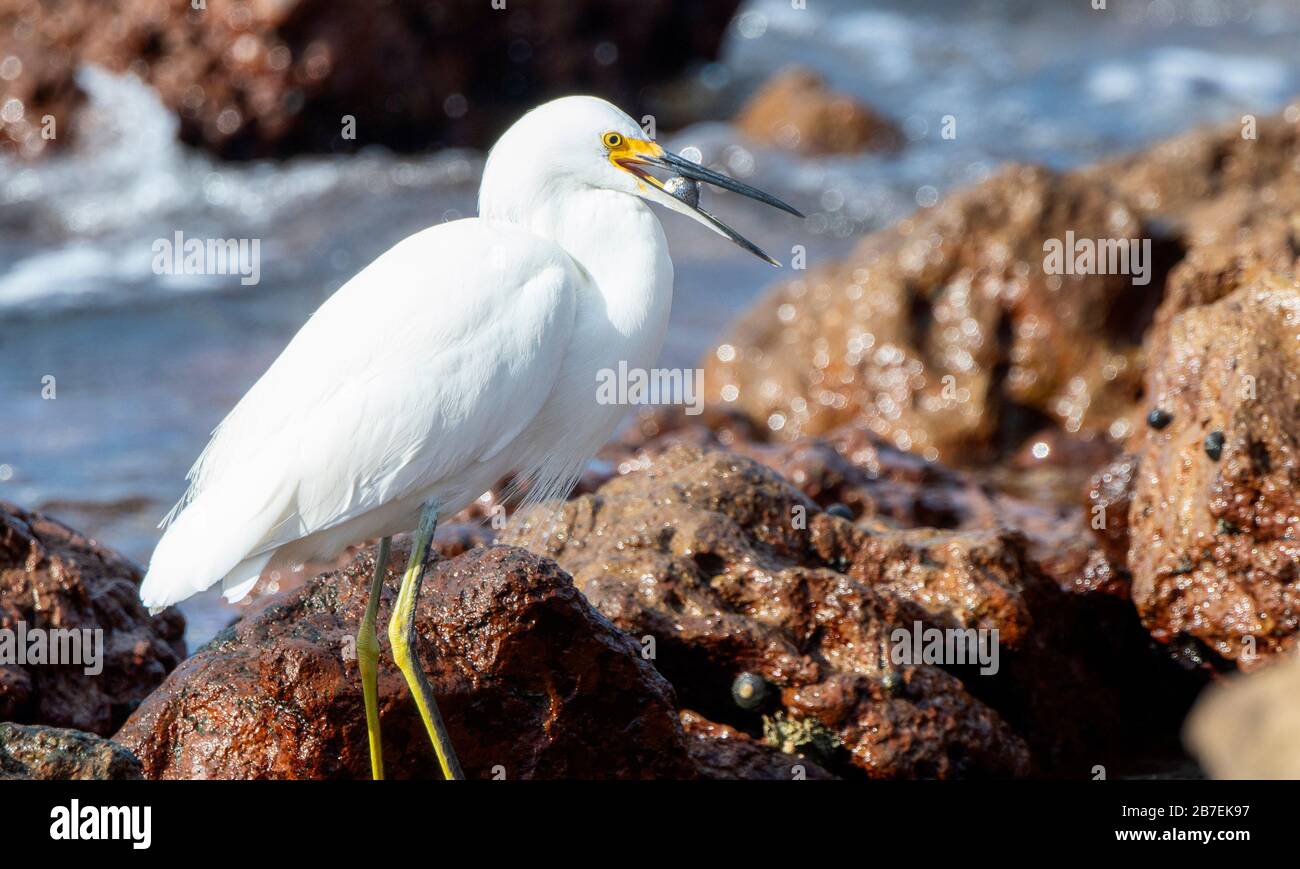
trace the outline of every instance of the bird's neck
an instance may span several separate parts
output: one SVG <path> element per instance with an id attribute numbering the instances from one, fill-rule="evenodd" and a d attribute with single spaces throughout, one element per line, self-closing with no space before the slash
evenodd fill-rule
<path id="1" fill-rule="evenodd" d="M 562 195 L 536 196 L 519 208 L 497 213 L 485 209 L 484 217 L 509 220 L 557 243 L 590 275 L 604 300 L 604 315 L 616 332 L 630 339 L 651 341 L 655 354 L 662 340 L 671 302 L 673 275 L 666 240 L 657 217 L 645 203 L 630 194 L 607 190 L 582 187 L 564 191 Z"/>

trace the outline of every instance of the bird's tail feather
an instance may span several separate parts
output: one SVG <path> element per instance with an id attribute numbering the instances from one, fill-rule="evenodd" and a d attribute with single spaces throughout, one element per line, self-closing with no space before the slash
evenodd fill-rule
<path id="1" fill-rule="evenodd" d="M 222 578 L 222 596 L 230 603 L 237 603 L 251 592 L 262 572 L 275 554 L 275 549 L 270 550 L 245 559 Z"/>
<path id="2" fill-rule="evenodd" d="M 281 522 L 290 491 L 265 492 L 261 498 L 244 474 L 237 478 L 218 483 L 198 494 L 168 527 L 154 552 L 140 590 L 142 602 L 153 612 L 179 602 L 225 579 L 223 589 L 228 599 L 234 601 L 247 594 L 274 553 L 274 547 L 266 546 L 268 534 Z"/>

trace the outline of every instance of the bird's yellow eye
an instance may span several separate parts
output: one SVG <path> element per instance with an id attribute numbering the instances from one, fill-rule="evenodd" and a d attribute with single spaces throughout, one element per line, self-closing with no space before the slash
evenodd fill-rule
<path id="1" fill-rule="evenodd" d="M 604 145 L 610 149 L 615 149 L 621 147 L 624 141 L 622 136 L 616 132 L 607 132 L 602 138 Z"/>

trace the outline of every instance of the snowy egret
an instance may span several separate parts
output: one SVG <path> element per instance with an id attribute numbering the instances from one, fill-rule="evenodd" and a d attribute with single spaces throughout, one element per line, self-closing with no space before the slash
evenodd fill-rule
<path id="1" fill-rule="evenodd" d="M 140 591 L 151 610 L 171 605 L 219 582 L 229 600 L 244 598 L 264 571 L 335 557 L 345 546 L 380 537 L 368 606 L 356 636 L 374 778 L 383 778 L 376 686 L 378 647 L 375 622 L 391 534 L 417 529 L 388 630 L 395 661 L 409 684 L 446 779 L 462 775 L 414 647 L 415 606 L 437 520 L 461 510 L 508 473 L 530 482 L 528 499 L 535 502 L 567 494 L 586 462 L 609 439 L 625 409 L 596 401 L 597 372 L 620 365 L 645 369 L 655 364 L 667 327 L 674 272 L 660 224 L 645 200 L 688 215 L 772 264 L 778 263 L 693 201 L 672 195 L 650 168 L 722 187 L 802 217 L 794 208 L 767 194 L 666 151 L 623 112 L 599 98 L 576 96 L 556 100 L 530 111 L 505 132 L 488 156 L 480 188 L 479 216 L 424 229 L 397 244 L 352 278 L 321 306 L 217 429 L 189 474 L 190 488 L 168 517 Z"/>

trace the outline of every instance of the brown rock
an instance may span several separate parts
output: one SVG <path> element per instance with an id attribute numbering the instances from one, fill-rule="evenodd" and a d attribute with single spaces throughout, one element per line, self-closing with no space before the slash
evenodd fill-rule
<path id="1" fill-rule="evenodd" d="M 740 131 L 759 142 L 809 155 L 855 153 L 866 151 L 893 151 L 901 147 L 902 137 L 893 123 L 848 95 L 830 91 L 818 75 L 807 69 L 795 67 L 781 71 L 767 81 L 739 112 L 734 122 Z"/>
<path id="2" fill-rule="evenodd" d="M 886 444 L 860 424 L 847 425 L 828 433 L 824 438 L 805 438 L 791 442 L 766 440 L 767 430 L 755 427 L 746 417 L 713 404 L 699 417 L 688 417 L 671 408 L 640 415 L 619 441 L 602 451 L 605 472 L 588 491 L 592 491 L 612 477 L 649 467 L 657 455 L 675 445 L 722 448 L 756 460 L 772 468 L 823 508 L 838 504 L 848 507 L 853 519 L 872 518 L 898 528 L 928 527 L 945 528 L 989 527 L 997 511 L 993 494 L 969 476 Z"/>
<path id="3" fill-rule="evenodd" d="M 139 569 L 125 558 L 49 518 L 0 501 L 0 630 L 17 631 L 20 621 L 27 629 L 102 631 L 102 671 L 92 676 L 85 672 L 86 664 L 0 663 L 0 719 L 68 727 L 109 735 L 184 657 L 184 619 L 173 609 L 151 618 L 138 601 Z"/>
<path id="4" fill-rule="evenodd" d="M 1094 549 L 1083 513 L 1074 502 L 1078 486 L 1033 484 L 1032 498 L 1011 496 L 999 488 L 1010 484 L 1003 476 L 954 470 L 886 444 L 861 423 L 849 423 L 820 438 L 805 438 L 792 442 L 771 442 L 744 417 L 713 405 L 698 417 L 688 417 L 673 409 L 641 414 L 618 442 L 602 451 L 602 474 L 593 474 L 581 492 L 593 492 L 609 478 L 649 467 L 656 456 L 675 444 L 725 448 L 769 466 L 824 509 L 840 509 L 857 522 L 869 520 L 894 528 L 931 528 L 953 530 L 1013 529 L 1026 537 L 1026 554 L 1065 589 L 1082 589 L 1081 575 Z M 1062 468 L 1058 475 L 1071 479 L 1095 463 L 1076 459 L 1073 467 Z M 1004 476 L 1022 481 L 1029 476 L 1018 470 Z M 1057 489 L 1065 493 L 1059 502 L 1051 497 Z"/>
<path id="5" fill-rule="evenodd" d="M 986 183 L 953 195 L 893 227 L 869 236 L 845 262 L 822 267 L 774 288 L 704 361 L 709 399 L 736 408 L 783 439 L 826 432 L 859 418 L 879 437 L 930 459 L 981 460 L 1012 452 L 1049 422 L 1070 435 L 1106 434 L 1129 413 L 1139 390 L 1138 343 L 1159 298 L 1162 262 L 1155 263 L 1150 285 L 1135 286 L 1128 275 L 1051 275 L 1044 273 L 1044 242 L 1053 238 L 1139 238 L 1149 235 L 1132 209 L 1095 183 L 1033 167 L 1010 167 Z"/>
<path id="6" fill-rule="evenodd" d="M 1169 327 L 1175 317 L 1187 310 L 1216 302 L 1243 286 L 1253 283 L 1260 277 L 1276 271 L 1295 272 L 1300 259 L 1300 236 L 1281 218 L 1277 218 L 1270 226 L 1240 242 L 1205 244 L 1191 248 L 1184 259 L 1171 270 L 1167 285 L 1167 294 L 1156 314 L 1155 322 L 1147 337 L 1147 357 L 1160 358 L 1168 353 Z"/>
<path id="7" fill-rule="evenodd" d="M 1098 501 L 1106 505 L 1109 531 L 1125 542 L 1110 549 L 1092 536 L 1108 533 L 1090 530 L 1092 513 L 1071 502 L 1050 500 L 1051 487 L 1043 486 L 1036 501 L 1010 495 L 989 483 L 1007 486 L 1000 473 L 977 476 L 930 463 L 879 442 L 860 425 L 847 425 L 826 437 L 744 451 L 778 471 L 825 508 L 837 503 L 851 505 L 861 526 L 961 531 L 1003 537 L 1023 554 L 1003 569 L 1026 575 L 1024 594 L 1036 623 L 1029 648 L 1010 658 L 1010 666 L 1019 667 L 1013 681 L 1033 689 L 978 695 L 1012 720 L 1037 751 L 1040 766 L 1074 770 L 1072 755 L 1122 752 L 1136 758 L 1147 748 L 1163 752 L 1170 750 L 1172 732 L 1205 674 L 1181 672 L 1200 665 L 1189 657 L 1195 650 L 1177 649 L 1173 664 L 1151 653 L 1149 639 L 1130 604 L 1125 528 L 1132 491 L 1132 462 L 1118 461 L 1098 474 Z M 1039 571 L 1054 583 L 1054 589 L 1035 580 Z M 1087 712 L 1078 711 L 1080 695 L 1089 697 Z"/>
<path id="8" fill-rule="evenodd" d="M 806 758 L 785 754 L 776 747 L 761 742 L 734 728 L 710 721 L 691 711 L 683 711 L 680 716 L 688 738 L 689 751 L 704 778 L 726 780 L 736 779 L 785 781 L 802 779 L 824 780 L 837 778 L 814 762 Z"/>
<path id="9" fill-rule="evenodd" d="M 1147 379 L 1149 401 L 1172 415 L 1163 429 L 1146 428 L 1135 438 L 1139 469 L 1130 517 L 1128 565 L 1133 575 L 1133 601 L 1156 639 L 1169 643 L 1185 635 L 1205 643 L 1222 658 L 1245 666 L 1295 645 L 1300 612 L 1297 558 L 1300 554 L 1300 507 L 1295 499 L 1300 482 L 1300 405 L 1296 401 L 1300 354 L 1295 336 L 1300 317 L 1300 286 L 1291 276 L 1264 275 L 1221 300 L 1183 312 L 1172 320 L 1164 353 L 1153 358 Z"/>
<path id="10" fill-rule="evenodd" d="M 1186 256 L 1169 273 L 1167 287 L 1148 342 L 1150 356 L 1164 356 L 1169 322 L 1184 310 L 1217 301 L 1253 279 L 1257 272 L 1272 270 L 1293 271 L 1300 256 L 1300 110 L 1299 101 L 1277 115 L 1257 119 L 1253 138 L 1244 135 L 1246 128 L 1238 122 L 1194 130 L 1146 150 L 1081 170 L 1080 175 L 1106 185 L 1143 215 L 1164 224 L 1186 250 Z"/>
<path id="11" fill-rule="evenodd" d="M 1125 565 L 1130 544 L 1129 531 L 1129 518 L 1137 469 L 1137 461 L 1132 455 L 1126 455 L 1096 471 L 1090 480 L 1085 495 L 1085 502 L 1088 508 L 1089 523 L 1102 547 L 1105 557 L 1115 564 Z"/>
<path id="12" fill-rule="evenodd" d="M 74 113 L 84 102 L 84 96 L 75 82 L 76 63 L 69 53 L 52 49 L 52 44 L 67 36 L 67 24 L 57 12 L 51 14 L 45 7 L 58 4 L 3 0 L 0 4 L 0 80 L 0 154 L 11 154 L 26 158 L 37 157 L 50 147 L 72 139 Z"/>
<path id="13" fill-rule="evenodd" d="M 114 742 L 89 733 L 68 729 L 0 723 L 0 779 L 45 780 L 138 780 L 143 778 L 139 761 L 126 749 Z"/>
<path id="14" fill-rule="evenodd" d="M 0 33 L 11 35 L 0 51 L 31 59 L 12 85 L 29 118 L 50 105 L 59 114 L 76 102 L 68 72 L 84 61 L 136 74 L 155 88 L 165 104 L 179 115 L 182 139 L 231 158 L 342 150 L 378 143 L 404 151 L 436 144 L 488 144 L 522 109 L 563 93 L 594 91 L 633 109 L 654 108 L 652 86 L 681 71 L 689 62 L 714 57 L 737 0 L 687 5 L 660 0 L 581 0 L 560 4 L 531 0 L 511 0 L 508 11 L 456 0 L 394 0 L 362 4 L 299 0 L 272 3 L 208 0 L 204 9 L 152 0 L 0 0 Z M 355 138 L 343 139 L 344 118 L 355 118 Z"/>
<path id="15" fill-rule="evenodd" d="M 1054 768 L 1115 710 L 1113 690 L 1089 663 L 1088 632 L 1095 628 L 1025 556 L 1019 536 L 997 529 L 949 532 L 926 529 L 899 531 L 865 520 L 862 527 L 825 513 L 769 470 L 740 456 L 679 444 L 647 457 L 645 466 L 565 505 L 558 518 L 543 512 L 515 518 L 502 535 L 504 541 L 537 541 L 541 530 L 551 531 L 538 545 L 573 573 L 575 583 L 595 606 L 635 637 L 654 638 L 657 666 L 673 683 L 684 704 L 713 721 L 753 734 L 765 729 L 788 747 L 801 749 L 834 773 L 890 777 L 1025 775 L 1030 769 L 1030 752 L 1015 727 L 1022 728 L 1043 768 Z M 999 630 L 1003 675 L 991 678 L 925 664 L 895 665 L 888 656 L 892 631 L 920 620 L 927 627 Z M 757 673 L 773 686 L 771 707 L 749 714 L 731 701 L 730 684 L 742 672 Z"/>
<path id="16" fill-rule="evenodd" d="M 639 647 L 592 609 L 555 564 L 518 549 L 496 546 L 438 562 L 426 578 L 417 611 L 419 651 L 466 774 L 472 778 L 491 777 L 499 765 L 509 778 L 637 778 L 694 776 L 671 688 L 641 656 Z M 366 553 L 345 570 L 318 576 L 304 587 L 269 598 L 263 609 L 242 619 L 189 659 L 137 710 L 116 737 L 139 756 L 148 778 L 367 778 L 369 766 L 363 698 L 352 643 L 366 602 L 373 555 Z M 386 770 L 394 778 L 438 777 L 430 743 L 380 630 L 379 692 Z M 405 544 L 395 544 L 379 617 L 386 624 L 407 555 Z"/>
<path id="17" fill-rule="evenodd" d="M 1187 743 L 1211 777 L 1219 779 L 1300 779 L 1300 659 L 1291 658 L 1266 667 L 1255 673 L 1234 676 L 1207 689 L 1188 718 L 1185 735 Z"/>
<path id="18" fill-rule="evenodd" d="M 1057 578 L 1071 577 L 1074 591 L 1086 593 L 1098 592 L 1126 602 L 1130 597 L 1131 577 L 1127 568 L 1127 556 L 1130 542 L 1128 525 L 1138 462 L 1133 455 L 1125 454 L 1099 468 L 1090 478 L 1085 486 L 1082 499 L 1085 511 L 1079 524 L 1090 529 L 1092 545 L 1068 547 L 1063 558 L 1057 558 L 1047 572 Z"/>
<path id="19" fill-rule="evenodd" d="M 1112 188 L 1142 214 L 1176 219 L 1221 197 L 1248 191 L 1259 201 L 1264 202 L 1284 191 L 1296 188 L 1300 174 L 1300 102 L 1295 102 L 1277 115 L 1257 118 L 1253 138 L 1246 137 L 1247 126 L 1235 121 L 1220 126 L 1190 131 L 1137 153 L 1102 162 L 1079 173 Z"/>

